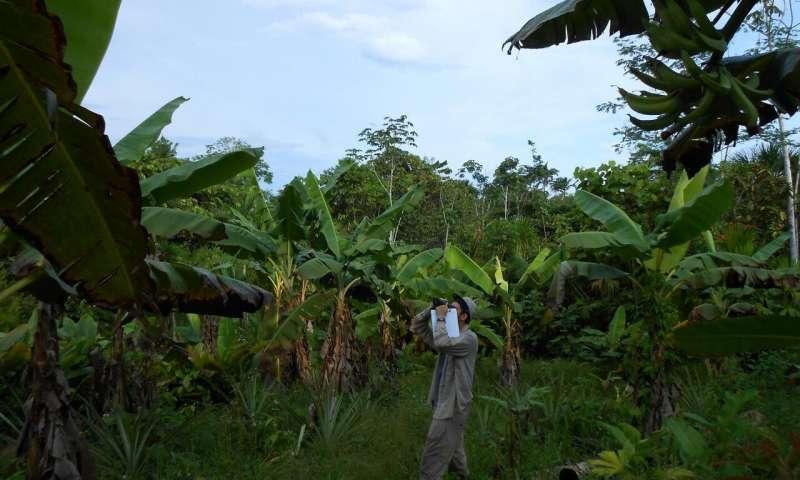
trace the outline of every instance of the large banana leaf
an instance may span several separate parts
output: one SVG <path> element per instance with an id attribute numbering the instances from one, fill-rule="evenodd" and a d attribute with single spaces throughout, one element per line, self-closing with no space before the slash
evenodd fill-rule
<path id="1" fill-rule="evenodd" d="M 342 270 L 343 265 L 331 256 L 318 254 L 318 255 L 306 261 L 297 267 L 297 271 L 300 276 L 307 280 L 315 280 L 323 277 L 331 273 L 336 274 Z"/>
<path id="2" fill-rule="evenodd" d="M 517 32 L 504 42 L 510 54 L 512 48 L 544 48 L 565 42 L 572 43 L 596 38 L 608 29 L 610 34 L 619 33 L 622 37 L 644 32 L 649 18 L 646 6 L 642 0 L 565 0 L 533 17 Z"/>
<path id="3" fill-rule="evenodd" d="M 716 223 L 733 204 L 734 200 L 733 186 L 728 182 L 718 182 L 708 187 L 691 201 L 681 208 L 669 212 L 660 218 L 656 229 L 658 238 L 657 247 L 666 248 L 680 245 L 698 237 Z"/>
<path id="4" fill-rule="evenodd" d="M 450 267 L 463 273 L 486 294 L 491 294 L 494 289 L 494 283 L 488 274 L 471 258 L 465 253 L 457 247 L 453 245 L 448 245 L 445 251 L 445 257 L 446 261 Z"/>
<path id="5" fill-rule="evenodd" d="M 149 274 L 157 288 L 155 294 L 144 306 L 148 308 L 156 307 L 163 315 L 175 310 L 187 313 L 194 313 L 236 317 L 240 317 L 246 312 L 255 312 L 265 304 L 272 301 L 272 295 L 259 287 L 228 277 L 216 274 L 200 268 L 179 264 L 147 260 Z"/>
<path id="6" fill-rule="evenodd" d="M 795 348 L 800 347 L 800 322 L 798 318 L 781 316 L 749 316 L 680 324 L 673 332 L 675 345 L 680 349 L 692 355 L 699 356 L 720 356 L 771 349 Z"/>
<path id="7" fill-rule="evenodd" d="M 181 96 L 174 99 L 167 103 L 137 126 L 114 145 L 114 150 L 118 159 L 121 163 L 126 164 L 141 159 L 147 148 L 151 146 L 159 137 L 163 129 L 172 122 L 172 116 L 177 108 L 189 99 Z"/>
<path id="8" fill-rule="evenodd" d="M 765 262 L 784 246 L 791 236 L 789 232 L 784 232 L 753 254 L 752 258 L 757 261 L 761 262 Z"/>
<path id="9" fill-rule="evenodd" d="M 800 283 L 800 271 L 794 268 L 786 269 L 772 269 L 740 266 L 730 266 L 703 270 L 679 279 L 679 285 L 683 287 L 697 290 L 720 285 L 735 288 L 747 286 L 755 288 L 796 288 Z"/>
<path id="10" fill-rule="evenodd" d="M 629 245 L 643 252 L 647 251 L 649 247 L 642 232 L 641 226 L 635 222 L 622 210 L 612 203 L 587 191 L 579 190 L 575 194 L 575 201 L 577 206 L 588 216 L 600 222 L 618 239 L 620 244 Z"/>
<path id="11" fill-rule="evenodd" d="M 578 277 L 590 280 L 619 279 L 627 276 L 627 273 L 608 265 L 598 263 L 567 260 L 560 263 L 558 270 L 553 277 L 548 295 L 550 303 L 555 307 L 560 306 L 564 302 L 566 281 L 569 279 Z"/>
<path id="12" fill-rule="evenodd" d="M 631 244 L 622 240 L 616 235 L 608 232 L 594 231 L 589 231 L 585 232 L 576 232 L 567 234 L 558 239 L 567 249 L 587 249 L 585 250 L 612 248 L 622 248 L 631 247 Z"/>
<path id="13" fill-rule="evenodd" d="M 339 236 L 334 222 L 331 215 L 329 207 L 315 175 L 309 170 L 307 175 L 305 184 L 311 206 L 315 212 L 319 223 L 319 228 L 326 241 L 329 251 L 337 258 L 341 258 L 341 249 L 339 241 Z"/>
<path id="14" fill-rule="evenodd" d="M 443 250 L 439 248 L 433 248 L 419 253 L 406 262 L 398 272 L 396 278 L 399 283 L 406 283 L 413 279 L 417 275 L 420 270 L 424 270 L 437 262 L 443 256 Z"/>
<path id="15" fill-rule="evenodd" d="M 305 230 L 305 218 L 306 212 L 303 206 L 303 200 L 297 186 L 298 181 L 294 181 L 286 185 L 278 197 L 277 202 L 277 207 L 275 215 L 276 224 L 273 230 L 276 234 L 290 241 L 298 241 L 304 239 L 306 235 Z"/>
<path id="16" fill-rule="evenodd" d="M 59 23 L 40 10 L 41 2 L 4 2 L 0 4 L 0 149 L 0 217 L 8 227 L 44 254 L 65 281 L 79 285 L 80 290 L 91 302 L 103 305 L 121 305 L 135 302 L 139 292 L 151 285 L 143 262 L 146 252 L 146 233 L 139 223 L 140 203 L 136 172 L 119 165 L 103 131 L 103 118 L 71 103 L 76 99 L 75 84 L 63 62 L 64 36 Z"/>
<path id="17" fill-rule="evenodd" d="M 548 260 L 553 256 L 549 256 L 551 249 L 546 247 L 541 250 L 534 259 L 528 265 L 517 283 L 517 287 L 523 286 L 529 277 L 535 273 L 540 272 L 543 268 L 547 268 Z"/>
<path id="18" fill-rule="evenodd" d="M 211 242 L 235 256 L 244 256 L 262 260 L 268 257 L 275 249 L 274 241 L 266 234 L 262 232 L 254 232 L 242 227 L 222 222 L 206 216 L 187 211 L 158 207 L 143 207 L 142 212 L 142 223 L 151 235 L 170 239 L 182 234 L 189 234 Z"/>
<path id="19" fill-rule="evenodd" d="M 424 192 L 420 187 L 416 186 L 411 189 L 399 199 L 395 201 L 392 205 L 378 216 L 365 224 L 364 228 L 357 232 L 358 243 L 371 239 L 380 238 L 385 238 L 395 226 L 398 218 L 407 208 L 415 206 L 421 201 L 424 196 Z"/>
<path id="20" fill-rule="evenodd" d="M 121 0 L 47 0 L 46 4 L 49 11 L 57 15 L 62 23 L 66 38 L 67 47 L 64 60 L 72 67 L 72 73 L 77 85 L 76 103 L 80 103 L 90 86 L 106 52 L 112 36 Z"/>
<path id="21" fill-rule="evenodd" d="M 188 161 L 180 165 L 142 180 L 141 189 L 143 200 L 150 205 L 160 204 L 167 201 L 192 194 L 225 181 L 243 171 L 253 168 L 261 154 L 257 151 L 243 150 L 210 156 L 198 161 Z"/>
<path id="22" fill-rule="evenodd" d="M 191 212 L 182 210 L 159 207 L 143 207 L 142 212 L 142 224 L 151 235 L 168 239 L 176 237 L 181 234 L 190 234 L 205 240 L 221 240 L 226 238 L 225 224 L 215 219 Z"/>

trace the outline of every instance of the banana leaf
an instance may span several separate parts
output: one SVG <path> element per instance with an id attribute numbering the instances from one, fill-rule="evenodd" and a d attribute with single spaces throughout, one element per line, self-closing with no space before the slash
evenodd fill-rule
<path id="1" fill-rule="evenodd" d="M 382 308 L 377 306 L 366 310 L 353 317 L 355 324 L 356 337 L 362 340 L 366 340 L 378 333 L 378 325 Z"/>
<path id="2" fill-rule="evenodd" d="M 191 212 L 182 210 L 159 207 L 143 207 L 142 212 L 142 224 L 148 231 L 153 236 L 171 239 L 183 234 L 190 234 L 205 240 L 221 240 L 226 238 L 225 224 L 215 219 Z"/>
<path id="3" fill-rule="evenodd" d="M 502 338 L 490 327 L 484 324 L 478 319 L 474 319 L 470 321 L 470 329 L 474 331 L 479 336 L 487 340 L 498 350 L 502 349 L 504 343 Z"/>
<path id="4" fill-rule="evenodd" d="M 722 356 L 769 349 L 800 348 L 800 321 L 794 317 L 772 315 L 770 316 L 754 316 L 727 318 L 710 321 L 686 322 L 676 327 L 673 331 L 674 342 L 676 347 L 694 356 L 709 357 Z"/>
<path id="5" fill-rule="evenodd" d="M 228 277 L 216 274 L 201 268 L 174 263 L 170 263 L 148 260 L 148 271 L 157 289 L 144 305 L 145 308 L 156 308 L 161 314 L 165 315 L 172 311 L 235 317 L 240 317 L 246 312 L 253 313 L 272 300 L 272 295 L 259 287 Z"/>
<path id="6" fill-rule="evenodd" d="M 146 251 L 146 233 L 139 223 L 141 209 L 136 172 L 119 164 L 104 133 L 102 117 L 75 105 L 76 87 L 63 58 L 64 36 L 60 23 L 41 10 L 42 2 L 0 2 L 0 122 L 0 217 L 8 227 L 45 256 L 66 282 L 78 285 L 81 293 L 92 303 L 107 306 L 126 305 L 135 302 L 139 292 L 151 287 L 144 261 Z"/>
<path id="7" fill-rule="evenodd" d="M 406 283 L 408 282 L 418 275 L 419 271 L 427 268 L 434 264 L 442 258 L 443 254 L 443 250 L 439 248 L 433 248 L 419 253 L 406 262 L 398 272 L 396 278 L 399 283 Z"/>
<path id="8" fill-rule="evenodd" d="M 256 231 L 252 231 L 236 225 L 224 223 L 226 238 L 214 241 L 213 244 L 230 254 L 236 257 L 245 257 L 257 260 L 265 260 L 277 250 L 277 246 L 274 239 L 264 232 Z"/>
<path id="9" fill-rule="evenodd" d="M 306 179 L 305 185 L 311 207 L 315 213 L 318 220 L 320 230 L 326 242 L 328 249 L 333 255 L 337 259 L 341 257 L 341 249 L 339 241 L 339 236 L 328 205 L 323 192 L 320 188 L 316 176 L 309 170 Z"/>
<path id="10" fill-rule="evenodd" d="M 721 285 L 731 288 L 737 288 L 747 286 L 754 288 L 796 288 L 800 283 L 800 271 L 794 268 L 782 269 L 772 269 L 738 266 L 711 268 L 680 278 L 678 286 L 696 290 Z"/>
<path id="11" fill-rule="evenodd" d="M 65 62 L 72 67 L 72 74 L 77 85 L 76 103 L 80 103 L 88 90 L 104 57 L 112 37 L 121 0 L 47 0 L 46 5 L 49 11 L 59 17 L 66 35 L 66 43 Z"/>
<path id="12" fill-rule="evenodd" d="M 733 186 L 728 182 L 720 182 L 708 187 L 683 207 L 670 211 L 659 218 L 656 233 L 658 239 L 657 246 L 661 248 L 667 248 L 677 246 L 696 238 L 721 219 L 723 214 L 732 207 L 734 200 Z"/>
<path id="13" fill-rule="evenodd" d="M 782 249 L 791 236 L 787 231 L 778 236 L 766 245 L 761 248 L 752 255 L 753 259 L 760 262 L 765 262 L 770 258 L 778 251 Z"/>
<path id="14" fill-rule="evenodd" d="M 172 116 L 178 107 L 190 99 L 181 96 L 170 101 L 142 122 L 114 145 L 114 150 L 118 159 L 123 165 L 141 159 L 147 148 L 157 141 L 160 136 L 163 129 L 172 122 Z"/>
<path id="15" fill-rule="evenodd" d="M 631 244 L 622 240 L 614 234 L 608 232 L 596 231 L 587 231 L 585 232 L 575 232 L 564 235 L 559 240 L 567 249 L 583 249 L 587 250 L 613 248 L 620 248 L 631 247 Z"/>
<path id="16" fill-rule="evenodd" d="M 508 54 L 514 48 L 543 48 L 564 43 L 573 43 L 597 38 L 608 29 L 610 35 L 619 33 L 621 37 L 638 34 L 644 32 L 649 19 L 647 8 L 642 0 L 565 0 L 531 18 L 523 27 L 504 42 L 504 46 L 508 44 Z"/>
<path id="17" fill-rule="evenodd" d="M 759 83 L 758 89 L 772 90 L 775 94 L 769 99 L 784 112 L 793 115 L 800 106 L 800 48 L 785 48 L 762 54 L 736 56 L 723 59 L 721 64 L 729 70 L 735 77 L 750 73 L 758 72 Z"/>
<path id="18" fill-rule="evenodd" d="M 364 228 L 357 230 L 357 244 L 369 239 L 382 238 L 387 237 L 390 231 L 395 227 L 397 220 L 400 216 L 407 208 L 415 206 L 421 201 L 424 196 L 424 192 L 420 187 L 416 186 L 411 189 L 399 199 L 395 201 L 392 205 L 378 216 L 365 224 Z"/>
<path id="19" fill-rule="evenodd" d="M 331 256 L 317 254 L 317 255 L 298 266 L 297 271 L 300 276 L 307 280 L 315 280 L 323 277 L 331 273 L 336 274 L 342 270 L 343 265 Z"/>
<path id="20" fill-rule="evenodd" d="M 565 286 L 568 279 L 580 277 L 589 280 L 616 279 L 629 275 L 625 272 L 608 265 L 590 262 L 567 260 L 560 263 L 558 270 L 553 277 L 550 288 L 548 293 L 549 301 L 552 307 L 556 308 L 562 305 L 565 297 Z"/>
<path id="21" fill-rule="evenodd" d="M 623 245 L 629 245 L 643 252 L 648 250 L 649 246 L 642 232 L 641 226 L 635 222 L 622 210 L 612 203 L 587 191 L 579 190 L 575 193 L 575 204 L 588 216 L 602 223 L 608 230 Z"/>
<path id="22" fill-rule="evenodd" d="M 471 258 L 465 253 L 457 247 L 453 245 L 448 245 L 444 255 L 447 262 L 450 267 L 463 273 L 486 294 L 491 294 L 494 290 L 494 283 L 488 274 Z"/>
<path id="23" fill-rule="evenodd" d="M 243 150 L 209 156 L 201 160 L 195 161 L 188 161 L 180 165 L 141 180 L 141 193 L 144 202 L 150 205 L 157 205 L 173 199 L 190 195 L 209 187 L 223 182 L 246 170 L 251 169 L 256 165 L 263 149 L 256 149 L 252 150 Z"/>
<path id="24" fill-rule="evenodd" d="M 327 176 L 325 183 L 321 187 L 322 191 L 327 194 L 329 192 L 335 187 L 340 178 L 356 165 L 356 161 L 349 159 L 342 159 L 333 170 L 330 175 Z"/>
<path id="25" fill-rule="evenodd" d="M 460 281 L 448 278 L 440 277 L 434 277 L 430 278 L 417 278 L 411 280 L 405 285 L 419 296 L 451 298 L 453 294 L 475 298 L 481 295 L 481 291 Z"/>
<path id="26" fill-rule="evenodd" d="M 277 202 L 277 208 L 275 214 L 276 223 L 273 232 L 278 235 L 289 241 L 300 241 L 306 237 L 305 226 L 305 220 L 306 212 L 303 206 L 303 200 L 297 185 L 298 181 L 293 181 L 286 185 L 278 197 Z"/>

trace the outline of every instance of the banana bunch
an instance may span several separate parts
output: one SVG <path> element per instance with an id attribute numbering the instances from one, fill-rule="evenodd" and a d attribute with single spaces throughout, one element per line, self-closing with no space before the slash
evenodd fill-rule
<path id="1" fill-rule="evenodd" d="M 676 59 L 680 58 L 681 52 L 686 52 L 692 55 L 707 51 L 723 53 L 727 48 L 727 42 L 722 34 L 708 18 L 705 9 L 698 0 L 680 0 L 684 7 L 675 0 L 655 0 L 654 4 L 661 23 L 650 23 L 647 28 L 647 33 L 654 48 L 663 56 Z"/>

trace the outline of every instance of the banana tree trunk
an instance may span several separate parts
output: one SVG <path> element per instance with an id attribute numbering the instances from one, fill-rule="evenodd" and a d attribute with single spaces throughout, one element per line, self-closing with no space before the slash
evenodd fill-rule
<path id="1" fill-rule="evenodd" d="M 209 354 L 215 354 L 217 350 L 217 342 L 219 330 L 219 318 L 215 316 L 201 314 L 200 317 L 201 321 L 202 339 L 203 344 Z"/>
<path id="2" fill-rule="evenodd" d="M 503 349 L 501 364 L 501 379 L 504 386 L 509 387 L 517 384 L 519 376 L 521 354 L 519 324 L 514 315 L 509 312 L 504 323 L 506 328 L 506 336 Z"/>
<path id="3" fill-rule="evenodd" d="M 336 392 L 345 391 L 351 389 L 354 372 L 352 362 L 354 338 L 354 325 L 345 289 L 337 295 L 337 299 L 326 337 L 321 350 L 323 359 L 322 372 L 322 380 L 323 386 Z"/>
<path id="4" fill-rule="evenodd" d="M 386 373 L 394 373 L 396 366 L 396 353 L 394 341 L 394 337 L 392 333 L 391 324 L 392 313 L 388 305 L 384 304 L 381 312 L 379 325 L 381 340 L 381 357 Z"/>
<path id="5" fill-rule="evenodd" d="M 96 476 L 94 466 L 89 456 L 88 449 L 72 417 L 68 397 L 68 386 L 64 374 L 59 365 L 59 343 L 55 318 L 58 307 L 40 302 L 38 309 L 37 329 L 35 333 L 31 360 L 27 374 L 31 392 L 25 404 L 26 421 L 22 431 L 18 448 L 18 454 L 25 457 L 27 465 L 27 480 L 93 480 Z"/>
<path id="6" fill-rule="evenodd" d="M 123 322 L 126 316 L 120 311 L 117 315 L 113 331 L 112 348 L 112 359 L 109 366 L 110 372 L 109 376 L 110 384 L 114 390 L 112 396 L 112 406 L 120 408 L 127 409 L 128 405 L 124 361 L 124 349 Z"/>
<path id="7" fill-rule="evenodd" d="M 666 419 L 674 415 L 675 409 L 674 405 L 677 399 L 677 389 L 670 379 L 668 363 L 665 357 L 665 347 L 659 336 L 657 331 L 653 330 L 651 336 L 653 343 L 651 360 L 652 364 L 655 369 L 651 385 L 651 391 L 649 411 L 645 426 L 645 434 L 650 435 L 660 429 Z"/>

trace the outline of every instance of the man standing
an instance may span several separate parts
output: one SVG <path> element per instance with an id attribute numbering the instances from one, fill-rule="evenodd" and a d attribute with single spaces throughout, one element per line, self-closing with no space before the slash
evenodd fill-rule
<path id="1" fill-rule="evenodd" d="M 429 345 L 439 353 L 428 397 L 428 401 L 433 408 L 433 418 L 427 436 L 421 462 L 420 480 L 440 480 L 449 466 L 462 480 L 468 477 L 467 459 L 464 447 L 464 430 L 472 397 L 472 389 L 478 346 L 478 340 L 476 334 L 468 328 L 470 320 L 475 317 L 477 308 L 475 302 L 469 298 L 455 296 L 453 302 L 448 306 L 446 301 L 435 307 L 438 321 L 433 331 L 431 327 L 430 312 L 426 310 L 415 317 L 410 330 L 419 336 Z M 448 308 L 456 309 L 460 334 L 456 337 L 449 337 L 446 330 L 445 319 Z"/>

